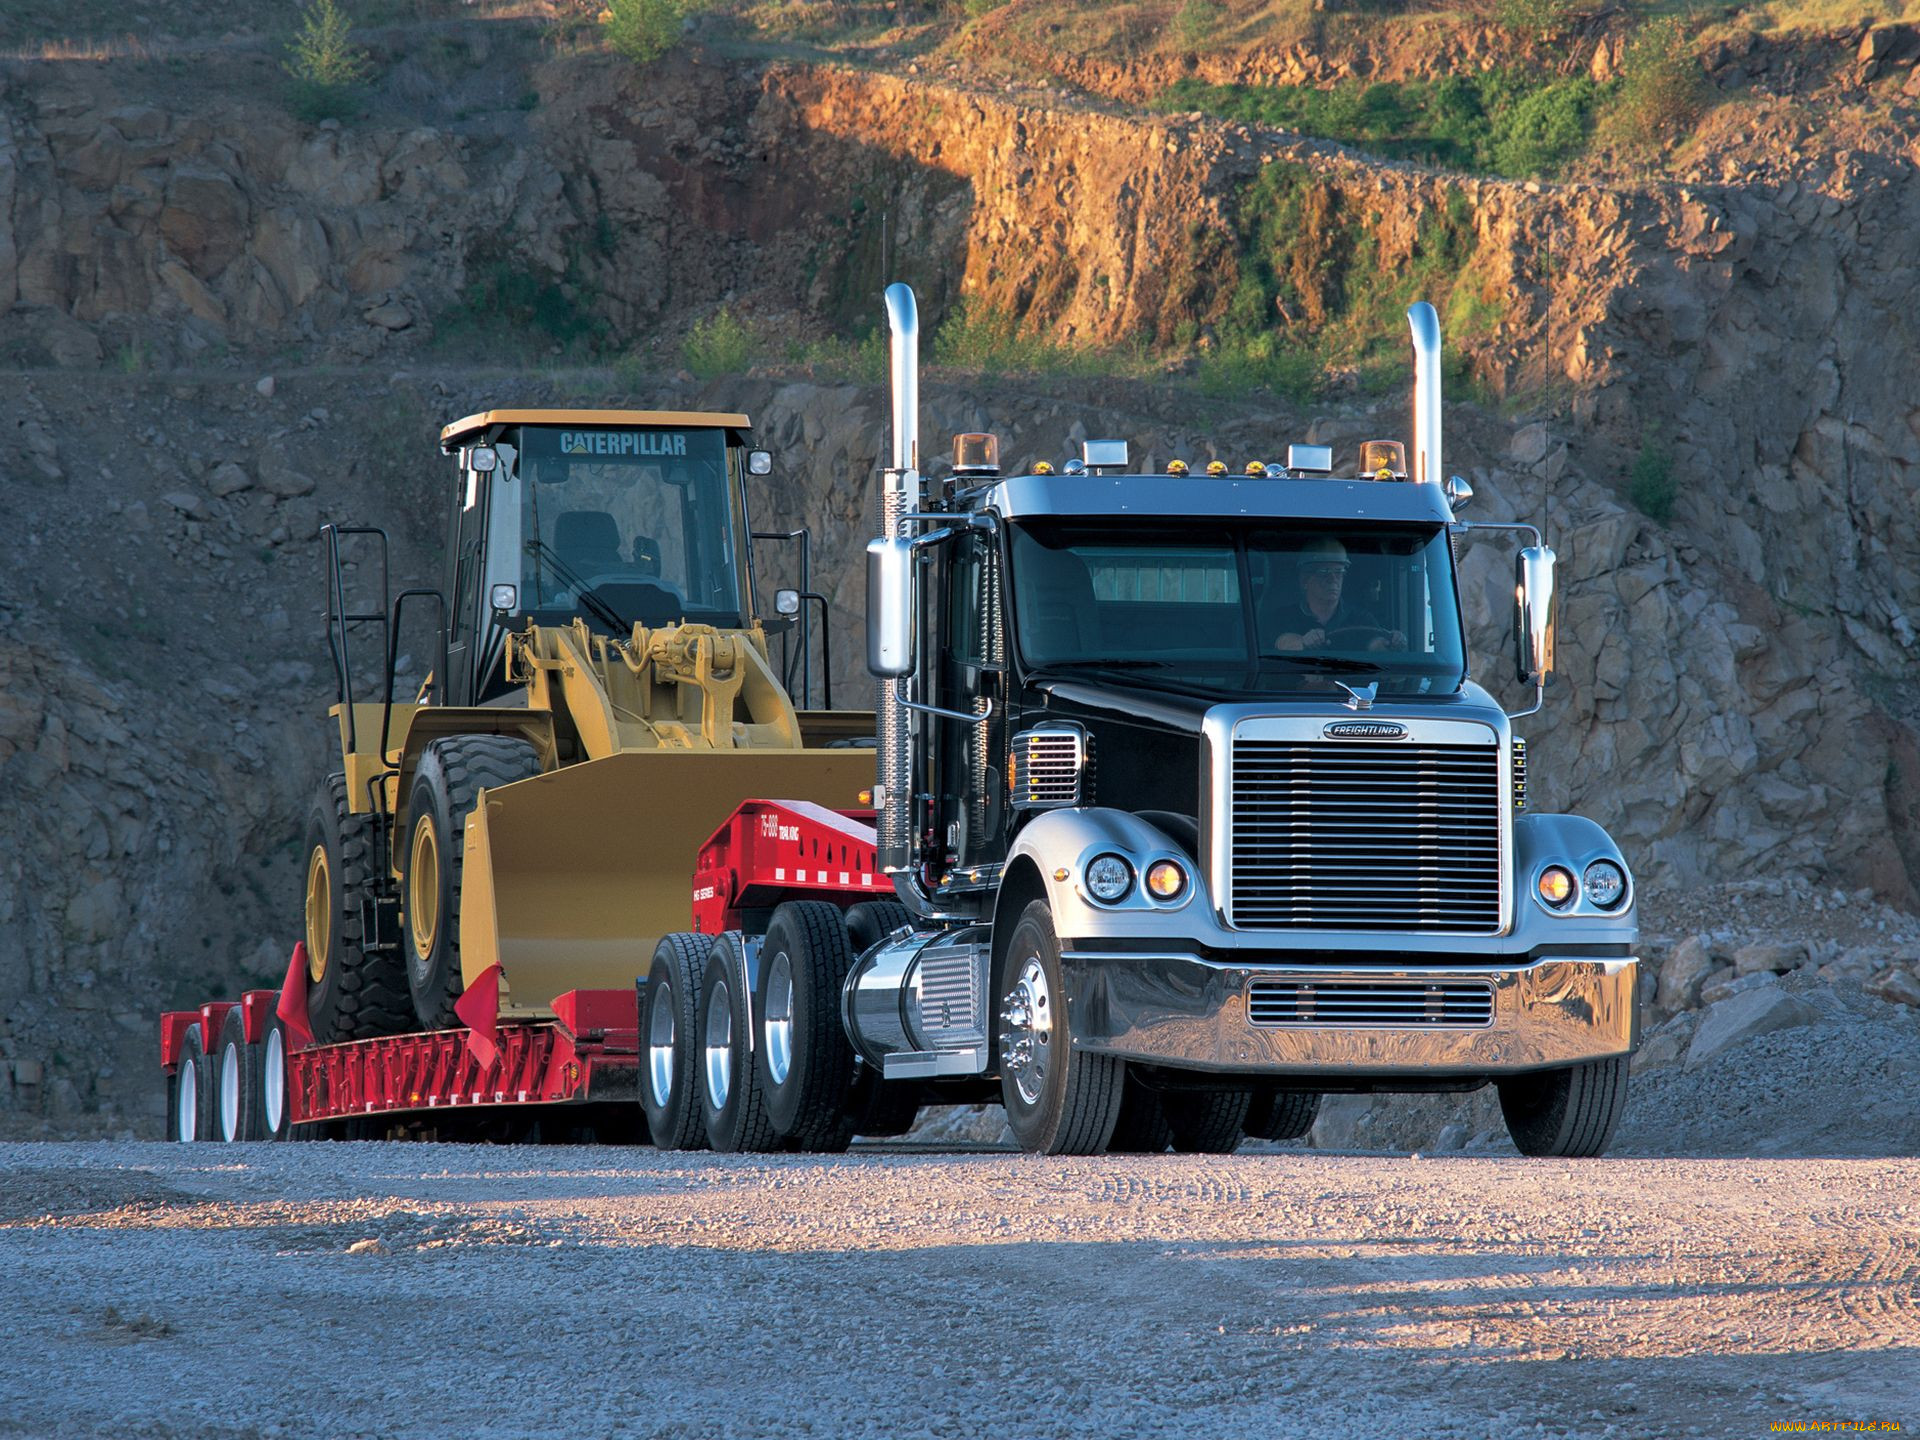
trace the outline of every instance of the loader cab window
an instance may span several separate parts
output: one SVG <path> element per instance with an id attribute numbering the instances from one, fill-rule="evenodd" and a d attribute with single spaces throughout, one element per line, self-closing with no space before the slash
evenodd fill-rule
<path id="1" fill-rule="evenodd" d="M 736 510 L 724 434 L 716 430 L 571 430 L 555 427 L 523 430 L 520 467 L 521 607 L 543 621 L 580 616 L 596 629 L 619 632 L 636 622 L 653 627 L 688 621 L 731 627 L 742 624 L 741 519 Z"/>

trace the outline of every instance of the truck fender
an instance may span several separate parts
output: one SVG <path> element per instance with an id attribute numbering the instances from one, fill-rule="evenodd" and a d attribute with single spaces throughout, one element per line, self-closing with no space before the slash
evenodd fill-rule
<path id="1" fill-rule="evenodd" d="M 1624 918 L 1633 911 L 1637 898 L 1633 871 L 1619 847 L 1605 829 L 1591 819 L 1576 814 L 1527 814 L 1516 817 L 1514 826 L 1516 880 L 1523 901 L 1530 902 L 1540 870 L 1555 863 L 1565 866 L 1578 878 L 1589 864 L 1604 858 L 1618 864 L 1629 880 L 1626 900 L 1608 915 L 1613 918 Z M 1583 910 L 1589 908 L 1583 898 L 1578 903 Z"/>
<path id="2" fill-rule="evenodd" d="M 1082 807 L 1040 813 L 1021 830 L 1007 862 L 1007 880 L 1035 873 L 1052 912 L 1056 932 L 1063 940 L 1112 930 L 1115 919 L 1133 912 L 1143 916 L 1166 916 L 1186 908 L 1203 889 L 1204 877 L 1181 843 L 1161 828 L 1130 812 L 1104 807 Z M 1117 854 L 1134 869 L 1134 887 L 1118 903 L 1106 904 L 1093 900 L 1083 888 L 1085 867 L 1099 855 Z M 1153 900 L 1144 889 L 1145 868 L 1162 858 L 1179 862 L 1189 875 L 1188 887 L 1172 901 Z M 1018 915 L 999 913 L 1013 906 L 996 907 L 996 939 L 1018 922 Z M 1010 898 L 1011 886 L 1003 881 L 1002 896 Z"/>

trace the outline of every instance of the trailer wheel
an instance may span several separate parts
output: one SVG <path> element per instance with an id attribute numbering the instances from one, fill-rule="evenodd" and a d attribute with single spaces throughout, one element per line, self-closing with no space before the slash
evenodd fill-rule
<path id="1" fill-rule="evenodd" d="M 402 852 L 402 890 L 404 967 L 415 1017 L 425 1029 L 447 1029 L 459 1024 L 453 1006 L 463 991 L 459 936 L 465 821 L 483 791 L 540 774 L 539 754 L 529 742 L 510 737 L 472 734 L 445 738 L 428 744 L 417 769 L 408 807 L 409 824 Z"/>
<path id="2" fill-rule="evenodd" d="M 1520 1153 L 1527 1156 L 1578 1158 L 1600 1156 L 1607 1149 L 1625 1107 L 1629 1077 L 1628 1057 L 1618 1056 L 1565 1068 L 1520 1076 L 1497 1083 L 1501 1106 L 1509 1134 Z"/>
<path id="3" fill-rule="evenodd" d="M 705 1147 L 705 1130 L 699 1103 L 699 1033 L 696 1023 L 701 985 L 710 941 L 696 934 L 672 933 L 661 938 L 640 985 L 640 1026 L 644 1043 L 640 1098 L 652 1144 L 663 1150 L 691 1150 Z"/>
<path id="4" fill-rule="evenodd" d="M 218 1079 L 217 1113 L 220 1138 L 227 1142 L 260 1140 L 263 1136 L 259 1120 L 260 1098 L 260 1045 L 246 1043 L 243 1008 L 236 1006 L 228 1011 L 221 1028 L 216 1059 L 216 1072 Z"/>
<path id="5" fill-rule="evenodd" d="M 1124 1061 L 1073 1049 L 1058 941 L 1045 900 L 1035 900 L 1026 907 L 1011 937 L 1003 968 L 1003 998 L 998 1031 L 1002 1093 L 1010 1127 L 1023 1150 L 1049 1154 L 1096 1154 L 1105 1149 L 1118 1116 L 1123 1095 Z"/>
<path id="6" fill-rule="evenodd" d="M 1217 1091 L 1168 1091 L 1160 1096 L 1162 1107 L 1172 1134 L 1172 1147 L 1179 1153 L 1229 1154 L 1236 1150 L 1244 1137 L 1244 1126 L 1253 1097 L 1250 1090 L 1221 1090 Z"/>
<path id="7" fill-rule="evenodd" d="M 1156 1154 L 1164 1153 L 1172 1143 L 1172 1131 L 1161 1104 L 1161 1096 L 1143 1083 L 1129 1070 L 1123 1082 L 1123 1096 L 1119 1114 L 1107 1147 L 1109 1153 Z"/>
<path id="8" fill-rule="evenodd" d="M 776 1132 L 804 1151 L 844 1151 L 854 1132 L 847 1112 L 855 1058 L 840 1019 L 841 992 L 853 959 L 843 913 L 831 904 L 810 901 L 783 903 L 774 910 L 761 948 L 753 1009 L 758 1041 L 753 1058 L 769 1118 Z"/>
<path id="9" fill-rule="evenodd" d="M 845 913 L 844 922 L 854 956 L 858 957 L 888 935 L 911 922 L 912 916 L 905 906 L 895 901 L 864 901 L 849 907 Z"/>
<path id="10" fill-rule="evenodd" d="M 702 978 L 696 1026 L 698 1040 L 700 1113 L 711 1149 L 721 1153 L 768 1152 L 783 1148 L 768 1116 L 748 1038 L 750 1032 L 745 985 L 746 969 L 741 936 L 730 931 L 713 941 Z"/>
<path id="11" fill-rule="evenodd" d="M 275 1015 L 261 1043 L 259 1103 L 257 1110 L 261 1137 L 271 1141 L 285 1141 L 291 1138 L 290 1097 L 292 1086 L 290 1051 L 284 1021 Z"/>
<path id="12" fill-rule="evenodd" d="M 1263 1088 L 1255 1091 L 1243 1128 L 1248 1137 L 1272 1141 L 1300 1139 L 1309 1134 L 1317 1118 L 1321 1095 L 1314 1092 L 1300 1092 Z"/>
<path id="13" fill-rule="evenodd" d="M 397 957 L 364 950 L 363 902 L 371 898 L 375 881 L 373 856 L 374 824 L 371 816 L 350 813 L 345 776 L 335 772 L 320 786 L 310 811 L 306 839 L 305 943 L 308 962 L 308 1005 L 310 1026 L 317 1042 L 324 1043 L 401 1033 L 410 1027 L 411 1011 L 407 1001 L 403 969 Z"/>
<path id="14" fill-rule="evenodd" d="M 201 1024 L 189 1025 L 184 1035 L 179 1063 L 171 1082 L 169 1110 L 169 1138 L 183 1143 L 214 1139 L 214 1087 L 211 1083 Z"/>

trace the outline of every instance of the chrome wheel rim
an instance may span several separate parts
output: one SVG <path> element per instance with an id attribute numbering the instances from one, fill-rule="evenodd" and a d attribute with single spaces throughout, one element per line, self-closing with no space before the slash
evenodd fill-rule
<path id="1" fill-rule="evenodd" d="M 263 1116 L 265 1131 L 270 1136 L 278 1135 L 282 1128 L 285 1114 L 286 1084 L 286 1060 L 282 1032 L 276 1027 L 268 1032 L 265 1042 L 262 1082 Z"/>
<path id="2" fill-rule="evenodd" d="M 1038 1103 L 1044 1091 L 1050 1067 L 1054 1026 L 1049 985 L 1039 956 L 1030 956 L 1023 964 L 1013 987 L 1008 993 L 1002 1013 L 1003 1028 L 1002 1063 L 1006 1073 L 1012 1077 L 1021 1100 L 1030 1106 Z"/>
<path id="3" fill-rule="evenodd" d="M 725 1109 L 731 1090 L 731 1030 L 730 993 L 725 980 L 717 983 L 710 995 L 710 1007 L 705 1026 L 704 1065 L 707 1092 L 712 1107 L 717 1113 Z"/>
<path id="4" fill-rule="evenodd" d="M 673 1011 L 673 993 L 670 985 L 663 983 L 654 989 L 649 1008 L 648 1064 L 650 1093 L 655 1107 L 665 1109 L 670 1102 L 673 1080 L 676 1027 Z"/>
<path id="5" fill-rule="evenodd" d="M 197 1067 L 193 1056 L 189 1054 L 182 1057 L 178 1077 L 178 1094 L 176 1124 L 176 1136 L 179 1141 L 190 1142 L 197 1138 Z"/>
<path id="6" fill-rule="evenodd" d="M 787 953 L 782 951 L 770 962 L 765 1000 L 765 1026 L 766 1056 L 770 1078 L 775 1085 L 785 1084 L 791 1069 L 794 1021 L 794 989 L 792 963 Z"/>
<path id="7" fill-rule="evenodd" d="M 223 1141 L 231 1143 L 237 1139 L 239 1130 L 240 1073 L 241 1061 L 239 1047 L 231 1042 L 222 1049 L 220 1087 L 220 1121 Z"/>

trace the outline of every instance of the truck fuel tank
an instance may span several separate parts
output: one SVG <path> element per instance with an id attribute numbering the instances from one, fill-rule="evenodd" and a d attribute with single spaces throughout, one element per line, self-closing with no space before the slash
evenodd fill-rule
<path id="1" fill-rule="evenodd" d="M 983 1073 L 987 1060 L 989 933 L 984 926 L 944 932 L 904 931 L 889 937 L 857 960 L 843 993 L 843 1020 L 857 1051 L 888 1080 Z"/>

